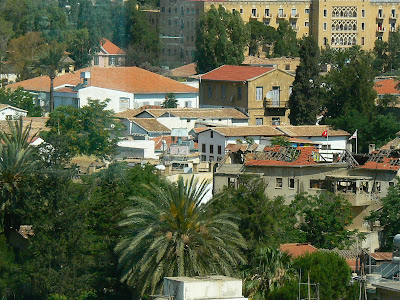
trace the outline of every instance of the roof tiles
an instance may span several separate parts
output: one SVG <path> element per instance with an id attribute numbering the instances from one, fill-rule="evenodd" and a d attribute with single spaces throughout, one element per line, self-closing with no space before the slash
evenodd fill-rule
<path id="1" fill-rule="evenodd" d="M 130 119 L 130 120 L 138 125 L 148 132 L 170 132 L 171 130 L 167 127 L 162 124 L 155 119 L 149 118 L 132 118 L 134 119 Z"/>
<path id="2" fill-rule="evenodd" d="M 396 87 L 396 86 L 399 82 L 399 81 L 392 78 L 388 79 L 386 79 L 375 82 L 374 87 L 374 88 L 378 95 L 391 94 L 396 94 L 396 95 L 400 94 L 399 88 L 398 90 Z"/>
<path id="3" fill-rule="evenodd" d="M 286 134 L 291 137 L 321 137 L 323 132 L 327 130 L 328 132 L 328 136 L 349 136 L 351 135 L 347 132 L 343 130 L 335 130 L 330 127 L 326 125 L 313 125 L 295 126 L 287 125 L 285 126 L 278 126 L 277 128 Z"/>
<path id="4" fill-rule="evenodd" d="M 103 49 L 108 53 L 106 54 L 117 55 L 124 55 L 125 53 L 123 50 L 107 39 L 105 38 L 101 41 L 101 45 Z"/>
<path id="5" fill-rule="evenodd" d="M 310 244 L 306 243 L 286 243 L 288 244 L 283 244 L 280 246 L 280 250 L 287 253 L 293 258 L 298 258 L 296 257 L 302 256 L 308 253 L 313 253 L 318 251 L 318 249 Z"/>
<path id="6" fill-rule="evenodd" d="M 240 137 L 247 136 L 264 136 L 268 137 L 279 136 L 283 136 L 283 133 L 271 126 L 267 125 L 262 125 L 258 126 L 243 126 L 221 127 L 217 127 L 211 128 L 209 129 L 217 132 L 224 136 L 230 137 L 234 137 L 236 136 Z"/>
<path id="7" fill-rule="evenodd" d="M 275 69 L 275 68 L 262 67 L 242 66 L 224 65 L 205 74 L 201 76 L 201 80 L 205 80 L 228 81 L 247 81 L 262 75 L 271 71 Z"/>

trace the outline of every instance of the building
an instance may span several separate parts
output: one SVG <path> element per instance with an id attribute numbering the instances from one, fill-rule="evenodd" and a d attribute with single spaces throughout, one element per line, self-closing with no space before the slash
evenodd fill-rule
<path id="1" fill-rule="evenodd" d="M 189 86 L 168 78 L 137 67 L 111 67 L 107 68 L 97 67 L 90 67 L 74 72 L 59 76 L 54 79 L 54 95 L 55 107 L 63 105 L 71 105 L 74 107 L 81 107 L 88 104 L 88 99 L 110 100 L 106 108 L 115 112 L 119 112 L 148 105 L 161 105 L 168 93 L 173 93 L 180 107 L 198 107 L 198 89 Z M 38 101 L 47 111 L 49 103 L 50 81 L 49 76 L 42 76 L 15 83 L 8 86 L 13 89 L 21 87 L 28 91 L 36 93 Z"/>
<path id="2" fill-rule="evenodd" d="M 280 251 L 287 253 L 290 257 L 294 259 L 298 257 L 303 256 L 307 254 L 311 254 L 318 251 L 318 249 L 310 244 L 311 243 L 288 243 L 286 244 L 281 244 L 280 247 Z"/>
<path id="3" fill-rule="evenodd" d="M 171 130 L 153 118 L 131 118 L 129 119 L 125 118 L 120 121 L 125 125 L 126 129 L 125 136 L 133 136 L 137 139 L 145 139 L 151 137 L 155 137 L 170 134 Z"/>
<path id="4" fill-rule="evenodd" d="M 28 112 L 28 111 L 6 104 L 0 104 L 0 121 L 7 120 L 15 120 L 21 117 L 26 117 Z"/>
<path id="5" fill-rule="evenodd" d="M 224 65 L 205 74 L 200 77 L 200 107 L 237 107 L 248 113 L 249 117 L 249 125 L 272 125 L 289 124 L 289 115 L 288 102 L 291 92 L 294 79 L 294 75 L 282 70 L 274 68 L 246 66 L 238 66 Z"/>
<path id="6" fill-rule="evenodd" d="M 134 118 L 139 119 L 154 119 L 165 126 L 170 129 L 179 129 L 177 128 L 186 129 L 188 133 L 189 131 L 196 127 L 203 126 L 243 126 L 248 125 L 248 116 L 236 109 L 232 108 L 220 108 L 216 109 L 204 108 L 169 108 L 164 109 L 143 109 L 129 110 L 116 114 L 115 116 L 121 119 L 130 119 Z"/>
<path id="7" fill-rule="evenodd" d="M 269 125 L 264 125 L 262 126 L 232 127 L 216 127 L 205 130 L 198 133 L 198 138 L 199 152 L 201 152 L 201 161 L 213 162 L 216 161 L 222 161 L 226 156 L 225 150 L 229 144 L 240 144 L 244 143 L 259 144 L 263 137 L 274 137 L 283 136 L 283 133 Z"/>
<path id="8" fill-rule="evenodd" d="M 115 66 L 123 66 L 125 62 L 125 52 L 120 48 L 107 39 L 103 38 L 100 43 L 100 47 L 98 52 L 93 55 L 93 59 L 91 63 L 92 66 L 106 67 Z"/>
<path id="9" fill-rule="evenodd" d="M 319 46 L 324 47 L 328 45 L 332 48 L 346 48 L 354 45 L 358 45 L 367 50 L 373 49 L 376 39 L 387 41 L 391 32 L 397 30 L 400 8 L 400 0 L 387 1 L 381 0 L 332 0 L 328 1 L 318 0 L 300 0 L 278 1 L 266 0 L 245 2 L 236 0 L 227 1 L 221 0 L 216 1 L 204 0 L 197 1 L 191 0 L 180 0 L 176 1 L 160 0 L 160 34 L 163 45 L 160 54 L 160 59 L 163 64 L 168 65 L 186 64 L 192 62 L 195 49 L 195 28 L 201 15 L 213 5 L 217 7 L 221 5 L 230 12 L 235 11 L 239 12 L 244 22 L 254 19 L 276 28 L 282 19 L 287 20 L 296 32 L 298 38 L 305 36 L 312 35 L 316 37 Z"/>
<path id="10" fill-rule="evenodd" d="M 164 292 L 162 296 L 155 296 L 155 300 L 168 299 L 170 297 L 176 300 L 194 300 L 198 299 L 205 300 L 248 300 L 242 294 L 242 281 L 243 280 L 225 276 L 213 275 L 214 276 L 191 277 L 164 277 Z"/>
<path id="11" fill-rule="evenodd" d="M 376 82 L 375 80 L 374 89 L 378 94 L 378 98 L 381 98 L 385 96 L 385 95 L 389 95 L 394 96 L 398 101 L 400 96 L 400 90 L 396 87 L 399 83 L 399 81 L 395 78 L 390 77 L 392 78 L 378 79 Z"/>

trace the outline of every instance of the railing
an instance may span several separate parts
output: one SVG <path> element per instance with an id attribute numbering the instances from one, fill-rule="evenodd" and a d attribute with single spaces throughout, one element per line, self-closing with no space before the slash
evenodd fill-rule
<path id="1" fill-rule="evenodd" d="M 289 17 L 292 19 L 296 19 L 299 18 L 299 13 L 295 14 L 293 14 Z"/>
<path id="2" fill-rule="evenodd" d="M 264 15 L 263 19 L 264 18 L 265 19 L 269 19 L 273 17 L 273 14 L 267 14 L 269 15 Z"/>
<path id="3" fill-rule="evenodd" d="M 385 14 L 378 14 L 377 17 L 377 19 L 382 20 L 380 19 L 385 19 L 386 15 L 385 17 Z"/>
<path id="4" fill-rule="evenodd" d="M 277 101 L 269 100 L 265 100 L 265 107 L 268 108 L 288 108 L 288 101 Z"/>
<path id="5" fill-rule="evenodd" d="M 399 18 L 399 14 L 391 14 L 390 17 L 390 19 L 398 19 Z"/>
<path id="6" fill-rule="evenodd" d="M 384 27 L 379 27 L 377 28 L 377 32 L 378 32 L 382 33 L 386 31 L 385 29 L 387 28 Z"/>
<path id="7" fill-rule="evenodd" d="M 251 14 L 250 19 L 257 19 L 261 16 L 259 14 Z"/>
<path id="8" fill-rule="evenodd" d="M 277 18 L 286 18 L 287 14 L 286 16 L 286 13 L 283 13 L 279 14 L 278 12 Z"/>

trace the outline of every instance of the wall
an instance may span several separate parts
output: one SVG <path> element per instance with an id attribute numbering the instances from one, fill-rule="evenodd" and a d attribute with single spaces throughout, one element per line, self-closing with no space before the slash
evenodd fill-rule
<path id="1" fill-rule="evenodd" d="M 6 120 L 7 118 L 7 116 L 12 116 L 13 119 L 18 119 L 20 116 L 25 117 L 26 117 L 27 113 L 23 111 L 16 110 L 11 108 L 6 108 L 2 110 L 1 109 L 0 116 L 0 120 Z"/>
<path id="2" fill-rule="evenodd" d="M 88 98 L 95 99 L 105 100 L 106 99 L 111 99 L 106 108 L 107 110 L 112 110 L 116 113 L 126 110 L 120 108 L 120 97 L 129 98 L 129 108 L 134 108 L 133 100 L 135 96 L 131 93 L 96 87 L 91 86 L 80 89 L 78 92 L 78 96 L 80 100 L 80 108 L 88 104 Z"/>
<path id="3" fill-rule="evenodd" d="M 135 108 L 137 108 L 146 105 L 160 105 L 164 102 L 166 95 L 167 94 L 157 94 L 153 93 L 155 94 L 135 94 Z M 194 108 L 198 108 L 198 94 L 196 93 L 175 93 L 176 100 L 178 101 L 178 107 L 187 107 L 185 102 L 191 102 L 191 106 L 190 107 Z"/>
<path id="4" fill-rule="evenodd" d="M 199 154 L 201 151 L 200 161 L 217 161 L 222 160 L 225 156 L 225 150 L 227 139 L 226 137 L 212 130 L 209 130 L 198 133 L 198 148 Z M 218 146 L 222 147 L 221 148 L 221 154 L 218 154 Z M 213 145 L 213 152 L 211 153 L 210 149 L 210 145 Z M 203 144 L 205 144 L 205 151 L 203 151 Z M 213 134 L 213 137 L 210 135 Z"/>
<path id="5" fill-rule="evenodd" d="M 153 140 L 121 140 L 123 141 L 118 141 L 118 147 L 122 147 L 122 153 L 129 153 L 129 149 L 132 149 L 131 153 L 141 153 L 143 154 L 138 157 L 145 158 L 154 158 L 152 159 L 158 158 L 155 153 L 155 144 Z M 134 149 L 138 149 L 140 151 L 135 151 Z M 117 147 L 117 151 L 119 151 L 118 149 Z"/>

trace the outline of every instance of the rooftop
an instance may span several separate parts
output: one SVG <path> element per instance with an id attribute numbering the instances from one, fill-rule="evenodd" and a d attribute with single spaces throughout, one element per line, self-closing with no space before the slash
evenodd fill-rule
<path id="1" fill-rule="evenodd" d="M 399 82 L 399 81 L 393 78 L 388 78 L 390 79 L 385 79 L 375 82 L 374 87 L 374 88 L 378 95 L 389 94 L 396 94 L 396 95 L 400 94 L 399 88 L 398 90 L 396 87 L 396 86 Z"/>
<path id="2" fill-rule="evenodd" d="M 321 137 L 323 132 L 326 131 L 328 132 L 328 137 L 331 136 L 349 136 L 351 135 L 347 132 L 343 130 L 335 130 L 330 127 L 326 125 L 309 125 L 297 126 L 287 125 L 283 125 L 281 126 L 277 126 L 277 129 L 281 131 L 287 135 L 291 137 Z"/>
<path id="3" fill-rule="evenodd" d="M 108 53 L 106 54 L 117 55 L 124 55 L 125 53 L 123 50 L 107 39 L 105 38 L 103 38 L 101 42 L 101 47 Z"/>
<path id="4" fill-rule="evenodd" d="M 155 119 L 149 118 L 134 118 L 129 120 L 135 123 L 142 128 L 148 132 L 170 132 L 171 130 L 167 127 L 162 124 Z"/>
<path id="5" fill-rule="evenodd" d="M 208 130 L 212 130 L 217 132 L 224 136 L 228 137 L 232 137 L 259 136 L 281 136 L 284 134 L 283 133 L 271 126 L 267 125 L 261 125 L 259 126 L 243 126 L 221 127 L 217 127 L 211 128 Z"/>
<path id="6" fill-rule="evenodd" d="M 0 102 L 0 110 L 3 110 L 7 108 L 12 108 L 12 109 L 27 113 L 29 112 L 27 111 L 22 109 L 6 104 L 1 104 Z"/>
<path id="7" fill-rule="evenodd" d="M 201 80 L 229 81 L 234 81 L 241 82 L 250 80 L 260 76 L 269 72 L 275 69 L 271 67 L 262 67 L 244 66 L 224 65 L 215 69 L 201 76 Z"/>
<path id="8" fill-rule="evenodd" d="M 363 165 L 358 166 L 359 168 L 375 170 L 387 170 L 398 171 L 400 167 L 400 149 L 392 150 L 381 150 L 383 149 L 372 152 L 369 156 L 367 162 Z"/>
<path id="9" fill-rule="evenodd" d="M 300 256 L 304 255 L 308 253 L 313 253 L 318 251 L 318 249 L 310 244 L 311 243 L 286 243 L 288 244 L 283 244 L 280 246 L 280 250 L 289 254 L 292 258 L 296 258 Z"/>
<path id="10" fill-rule="evenodd" d="M 58 76 L 54 80 L 54 86 L 56 87 L 68 85 L 75 86 L 81 83 L 80 72 L 91 72 L 91 77 L 87 85 L 102 88 L 140 94 L 159 93 L 198 93 L 198 89 L 146 70 L 136 67 L 110 67 L 106 68 L 98 67 L 91 67 L 78 70 L 74 72 Z M 26 90 L 33 91 L 50 92 L 50 79 L 47 75 L 38 77 L 8 85 L 9 88 L 15 89 L 21 87 Z"/>
<path id="11" fill-rule="evenodd" d="M 189 63 L 191 64 L 184 65 L 180 67 L 170 70 L 172 78 L 173 77 L 180 77 L 184 78 L 193 76 L 197 74 L 196 67 L 196 63 Z"/>

